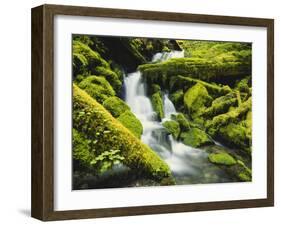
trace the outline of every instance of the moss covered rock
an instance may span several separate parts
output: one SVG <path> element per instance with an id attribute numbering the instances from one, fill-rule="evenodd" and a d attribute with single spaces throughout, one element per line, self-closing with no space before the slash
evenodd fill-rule
<path id="1" fill-rule="evenodd" d="M 130 110 L 130 108 L 124 101 L 119 98 L 115 96 L 107 98 L 103 103 L 103 106 L 116 118 L 120 116 L 123 113 L 128 110 Z"/>
<path id="2" fill-rule="evenodd" d="M 138 138 L 140 138 L 142 134 L 143 130 L 143 128 L 141 122 L 136 117 L 130 110 L 128 110 L 123 113 L 117 118 L 119 122 L 120 122 L 127 128 Z"/>
<path id="3" fill-rule="evenodd" d="M 93 76 L 89 76 L 82 80 L 78 85 L 81 89 L 85 90 L 89 95 L 95 99 L 100 103 L 102 103 L 109 97 L 115 96 L 116 93 L 107 80 L 103 77 Z"/>
<path id="4" fill-rule="evenodd" d="M 180 126 L 180 130 L 183 131 L 187 131 L 191 128 L 191 124 L 188 120 L 184 115 L 185 114 L 179 113 L 177 115 L 173 115 L 172 118 L 174 120 L 178 122 Z"/>
<path id="5" fill-rule="evenodd" d="M 182 109 L 183 105 L 183 99 L 184 93 L 182 89 L 180 89 L 178 90 L 173 93 L 169 95 L 170 100 L 172 101 L 176 108 L 177 109 Z"/>
<path id="6" fill-rule="evenodd" d="M 193 118 L 201 112 L 205 107 L 210 105 L 212 101 L 212 97 L 210 97 L 207 90 L 202 84 L 198 83 L 192 87 L 186 91 L 186 92 L 184 95 L 184 105 L 187 110 L 189 113 Z"/>
<path id="7" fill-rule="evenodd" d="M 157 92 L 155 93 L 151 96 L 151 100 L 152 106 L 154 110 L 157 114 L 158 119 L 161 120 L 163 117 L 164 119 L 164 109 L 162 96 L 161 92 Z"/>
<path id="8" fill-rule="evenodd" d="M 228 165 L 232 165 L 236 164 L 236 160 L 230 155 L 226 153 L 213 153 L 208 156 L 208 157 L 210 161 L 211 162 L 217 164 Z"/>
<path id="9" fill-rule="evenodd" d="M 171 121 L 166 121 L 163 123 L 162 124 L 170 134 L 173 134 L 171 135 L 175 138 L 173 139 L 178 139 L 180 132 L 180 126 L 178 122 L 173 120 L 169 120 Z"/>
<path id="10" fill-rule="evenodd" d="M 189 146 L 196 147 L 200 147 L 206 145 L 213 144 L 213 142 L 210 138 L 204 131 L 199 129 L 200 128 L 192 128 L 186 132 L 182 132 L 180 135 L 180 138 L 184 144 Z"/>
<path id="11" fill-rule="evenodd" d="M 166 178 L 171 178 L 171 172 L 167 164 L 152 150 L 138 139 L 125 127 L 109 113 L 105 109 L 105 108 L 92 98 L 84 91 L 74 85 L 73 90 L 73 125 L 74 129 L 81 133 L 83 133 L 87 139 L 91 139 L 91 151 L 96 152 L 100 154 L 106 151 L 113 150 L 120 150 L 120 155 L 124 158 L 123 163 L 140 174 L 154 179 L 155 180 L 160 181 Z"/>

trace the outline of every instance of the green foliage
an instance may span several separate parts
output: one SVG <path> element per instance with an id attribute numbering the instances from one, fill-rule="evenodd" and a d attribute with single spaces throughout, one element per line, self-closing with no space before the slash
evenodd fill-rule
<path id="1" fill-rule="evenodd" d="M 120 150 L 119 156 L 124 157 L 123 162 L 125 165 L 139 173 L 156 180 L 160 181 L 166 178 L 172 177 L 169 167 L 156 153 L 138 139 L 125 127 L 108 112 L 105 109 L 105 108 L 92 98 L 84 91 L 74 85 L 73 88 L 73 127 L 78 131 L 93 141 L 93 149 L 99 154 L 111 150 Z"/>
<path id="2" fill-rule="evenodd" d="M 143 131 L 143 128 L 141 123 L 139 119 L 137 119 L 135 115 L 129 110 L 128 110 L 123 113 L 117 118 L 119 122 L 120 122 L 133 133 L 136 137 L 140 139 Z"/>
<path id="3" fill-rule="evenodd" d="M 197 115 L 207 106 L 209 106 L 212 101 L 212 97 L 210 96 L 209 95 L 207 90 L 202 84 L 198 83 L 192 87 L 186 91 L 186 92 L 184 95 L 184 105 L 186 109 L 187 109 L 189 113 L 193 118 Z"/>
<path id="4" fill-rule="evenodd" d="M 123 113 L 128 110 L 130 110 L 130 108 L 124 101 L 119 98 L 115 96 L 107 98 L 103 103 L 103 106 L 116 118 L 120 116 Z"/>
<path id="5" fill-rule="evenodd" d="M 211 162 L 217 164 L 228 165 L 232 165 L 236 164 L 236 160 L 230 155 L 226 153 L 211 153 L 208 157 L 210 161 Z"/>
<path id="6" fill-rule="evenodd" d="M 192 128 L 185 132 L 181 132 L 180 137 L 184 144 L 188 145 L 189 146 L 196 147 L 200 147 L 206 145 L 213 144 L 213 142 L 210 138 L 204 131 L 199 129 L 200 128 Z"/>
<path id="7" fill-rule="evenodd" d="M 158 92 L 154 93 L 151 97 L 151 102 L 154 110 L 157 114 L 159 120 L 160 119 L 164 118 L 164 112 L 163 101 L 162 97 L 161 92 Z"/>
<path id="8" fill-rule="evenodd" d="M 120 155 L 120 150 L 114 150 L 110 149 L 109 151 L 105 151 L 103 152 L 92 160 L 91 160 L 90 164 L 96 169 L 98 169 L 98 173 L 103 173 L 110 169 L 115 165 L 121 164 L 124 159 L 125 159 L 124 157 Z"/>
<path id="9" fill-rule="evenodd" d="M 85 90 L 90 96 L 94 98 L 100 103 L 101 103 L 107 99 L 108 97 L 115 96 L 115 92 L 111 86 L 108 82 L 104 77 L 100 77 L 96 76 L 92 75 L 94 76 L 89 76 L 82 80 L 78 85 L 81 89 Z"/>
<path id="10" fill-rule="evenodd" d="M 173 120 L 169 120 L 171 121 L 166 121 L 163 123 L 162 124 L 171 135 L 172 133 L 172 136 L 176 139 L 178 139 L 180 132 L 180 126 L 178 122 Z"/>

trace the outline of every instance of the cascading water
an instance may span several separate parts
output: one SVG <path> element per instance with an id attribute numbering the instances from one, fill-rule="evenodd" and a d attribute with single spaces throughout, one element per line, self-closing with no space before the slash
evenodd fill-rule
<path id="1" fill-rule="evenodd" d="M 233 179 L 229 179 L 227 175 L 219 168 L 210 163 L 207 158 L 207 153 L 203 150 L 194 148 L 187 146 L 182 143 L 175 140 L 172 136 L 167 133 L 165 128 L 162 125 L 163 122 L 170 119 L 172 114 L 177 114 L 175 107 L 169 98 L 168 94 L 164 94 L 163 101 L 165 118 L 160 122 L 158 121 L 150 100 L 146 93 L 145 85 L 142 80 L 140 70 L 126 75 L 124 82 L 126 91 L 125 100 L 130 107 L 132 111 L 141 122 L 143 126 L 143 133 L 141 140 L 159 154 L 169 166 L 176 180 L 177 184 L 208 183 L 233 181 Z M 173 58 L 178 58 L 183 57 L 183 51 L 172 51 L 168 53 L 158 53 L 153 56 L 152 62 L 161 62 Z"/>

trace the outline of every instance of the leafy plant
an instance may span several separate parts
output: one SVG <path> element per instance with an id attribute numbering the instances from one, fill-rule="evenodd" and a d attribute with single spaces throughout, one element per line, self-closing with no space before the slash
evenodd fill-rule
<path id="1" fill-rule="evenodd" d="M 108 170 L 112 168 L 115 165 L 119 164 L 125 159 L 124 157 L 120 155 L 120 150 L 114 150 L 110 149 L 109 151 L 106 151 L 102 153 L 96 157 L 91 161 L 91 165 L 95 166 L 93 167 L 97 169 L 98 169 L 99 173 L 103 173 Z"/>

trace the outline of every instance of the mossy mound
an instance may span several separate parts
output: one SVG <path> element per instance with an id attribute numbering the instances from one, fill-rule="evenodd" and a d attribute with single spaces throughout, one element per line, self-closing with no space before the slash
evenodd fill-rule
<path id="1" fill-rule="evenodd" d="M 181 110 L 183 106 L 183 101 L 184 93 L 182 89 L 180 89 L 178 90 L 173 93 L 169 95 L 170 100 L 172 101 L 175 106 L 176 109 Z"/>
<path id="2" fill-rule="evenodd" d="M 151 100 L 152 106 L 157 115 L 157 116 L 160 121 L 163 117 L 164 119 L 164 109 L 162 95 L 160 91 L 157 92 L 153 94 L 152 93 Z"/>
<path id="3" fill-rule="evenodd" d="M 196 147 L 201 147 L 201 146 L 213 144 L 213 142 L 210 138 L 204 131 L 199 129 L 200 128 L 192 128 L 186 132 L 181 132 L 180 137 L 180 138 L 184 144 L 189 146 Z"/>
<path id="4" fill-rule="evenodd" d="M 191 128 L 191 124 L 184 115 L 185 114 L 179 113 L 176 115 L 172 115 L 172 119 L 178 122 L 180 126 L 181 131 L 187 131 Z"/>
<path id="5" fill-rule="evenodd" d="M 103 103 L 103 106 L 116 118 L 120 116 L 123 113 L 128 110 L 130 110 L 130 108 L 124 101 L 119 98 L 115 96 L 107 98 Z"/>
<path id="6" fill-rule="evenodd" d="M 160 181 L 166 178 L 171 178 L 171 172 L 167 164 L 154 152 L 147 146 L 138 139 L 125 127 L 109 113 L 105 109 L 105 108 L 92 98 L 84 91 L 74 85 L 73 88 L 73 123 L 74 129 L 83 134 L 87 139 L 91 140 L 91 143 L 89 152 L 100 154 L 110 150 L 119 150 L 120 154 L 123 158 L 122 162 L 130 168 L 140 174 L 154 179 Z M 83 162 L 83 158 L 78 160 Z"/>
<path id="7" fill-rule="evenodd" d="M 230 155 L 226 153 L 211 153 L 208 157 L 210 161 L 211 162 L 217 164 L 228 165 L 232 165 L 236 164 L 236 160 Z"/>
<path id="8" fill-rule="evenodd" d="M 114 90 L 111 86 L 109 82 L 103 77 L 96 76 L 92 75 L 93 76 L 89 76 L 82 80 L 78 85 L 81 89 L 85 90 L 89 95 L 95 99 L 100 103 L 102 103 L 109 97 L 115 96 L 115 94 L 116 94 Z"/>
<path id="9" fill-rule="evenodd" d="M 207 90 L 202 84 L 198 83 L 192 87 L 186 91 L 186 92 L 184 95 L 184 105 L 187 110 L 189 113 L 193 118 L 201 112 L 199 112 L 200 110 L 202 111 L 205 107 L 210 105 L 212 101 L 212 97 L 210 96 L 209 95 Z"/>
<path id="10" fill-rule="evenodd" d="M 130 110 L 128 110 L 123 113 L 117 118 L 119 122 L 120 122 L 133 133 L 136 137 L 140 139 L 143 132 L 143 128 L 141 122 L 136 117 Z"/>
<path id="11" fill-rule="evenodd" d="M 173 134 L 171 135 L 175 138 L 173 139 L 178 139 L 180 132 L 180 126 L 178 122 L 173 120 L 169 120 L 171 121 L 166 121 L 163 123 L 162 124 L 170 134 Z"/>

